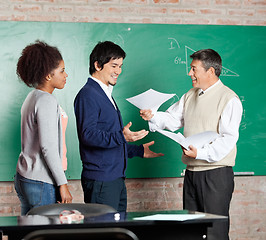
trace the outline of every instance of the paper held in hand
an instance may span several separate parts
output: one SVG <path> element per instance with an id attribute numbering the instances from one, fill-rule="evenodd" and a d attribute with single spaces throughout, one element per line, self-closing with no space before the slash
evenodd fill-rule
<path id="1" fill-rule="evenodd" d="M 157 131 L 162 134 L 177 142 L 178 143 L 186 149 L 189 150 L 189 145 L 192 145 L 197 148 L 201 148 L 206 144 L 208 144 L 214 141 L 219 135 L 219 134 L 213 131 L 207 131 L 203 132 L 190 136 L 186 138 L 179 132 L 177 133 L 170 132 L 165 130 L 158 129 L 155 131 Z"/>
<path id="2" fill-rule="evenodd" d="M 174 96 L 176 95 L 174 94 L 167 94 L 156 91 L 152 89 L 150 89 L 140 94 L 130 98 L 125 99 L 132 104 L 140 109 L 147 110 L 147 109 L 151 109 L 154 114 L 159 108 L 162 104 Z"/>

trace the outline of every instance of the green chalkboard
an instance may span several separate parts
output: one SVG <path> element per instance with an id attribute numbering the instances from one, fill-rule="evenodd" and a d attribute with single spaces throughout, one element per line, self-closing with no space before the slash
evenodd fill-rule
<path id="1" fill-rule="evenodd" d="M 81 168 L 73 107 L 73 100 L 79 90 L 87 80 L 88 74 L 88 58 L 91 51 L 98 41 L 110 40 L 120 45 L 127 53 L 122 72 L 113 93 L 122 113 L 124 124 L 133 121 L 132 130 L 148 129 L 148 124 L 139 117 L 139 110 L 129 103 L 125 99 L 152 88 L 158 91 L 166 93 L 176 93 L 176 96 L 161 106 L 160 110 L 165 110 L 192 87 L 190 78 L 187 74 L 190 62 L 189 55 L 194 51 L 205 48 L 213 48 L 221 54 L 224 68 L 222 73 L 221 80 L 238 94 L 243 102 L 244 112 L 240 129 L 240 138 L 238 142 L 238 152 L 236 161 L 235 172 L 246 172 L 256 175 L 266 175 L 265 157 L 266 153 L 266 109 L 265 96 L 266 82 L 264 70 L 265 66 L 266 44 L 266 27 L 244 26 L 181 25 L 137 24 L 79 23 L 23 22 L 0 22 L 0 95 L 1 99 L 0 104 L 1 117 L 0 122 L 0 181 L 11 181 L 14 175 L 18 156 L 20 152 L 20 108 L 26 96 L 31 89 L 27 88 L 16 76 L 16 63 L 23 48 L 37 39 L 43 40 L 59 48 L 64 58 L 68 75 L 67 84 L 63 90 L 56 90 L 54 94 L 69 116 L 69 121 L 66 138 L 68 150 L 68 166 L 67 175 L 69 179 L 80 179 Z M 144 143 L 155 139 L 155 144 L 151 149 L 157 152 L 163 152 L 166 156 L 155 159 L 145 159 L 137 158 L 129 159 L 127 177 L 131 178 L 180 177 L 185 167 L 181 162 L 181 149 L 175 142 L 157 133 L 150 133 L 146 138 L 138 143 Z"/>

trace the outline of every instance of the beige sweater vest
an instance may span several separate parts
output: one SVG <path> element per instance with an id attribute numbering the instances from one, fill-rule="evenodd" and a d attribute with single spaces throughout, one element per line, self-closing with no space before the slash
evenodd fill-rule
<path id="1" fill-rule="evenodd" d="M 233 97 L 238 96 L 232 91 L 221 82 L 199 97 L 200 88 L 193 88 L 188 91 L 185 96 L 184 107 L 184 136 L 187 137 L 201 132 L 208 131 L 215 131 L 219 134 L 219 121 L 222 113 L 224 109 L 227 104 Z M 187 165 L 187 169 L 193 171 L 200 171 L 209 170 L 221 167 L 228 166 L 235 166 L 236 149 L 235 145 L 234 148 L 224 158 L 217 162 L 210 163 L 205 160 L 201 160 L 188 157 L 182 155 L 182 162 Z"/>

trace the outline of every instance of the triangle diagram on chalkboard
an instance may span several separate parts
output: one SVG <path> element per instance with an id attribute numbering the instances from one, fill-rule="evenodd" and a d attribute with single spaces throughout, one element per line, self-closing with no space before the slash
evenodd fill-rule
<path id="1" fill-rule="evenodd" d="M 195 52 L 197 52 L 191 48 L 187 46 L 185 46 L 186 63 L 186 70 L 187 76 L 190 70 L 190 67 L 188 59 L 189 59 L 189 56 Z M 239 77 L 239 74 L 238 74 L 227 68 L 223 67 L 222 68 L 221 76 L 230 76 Z"/>

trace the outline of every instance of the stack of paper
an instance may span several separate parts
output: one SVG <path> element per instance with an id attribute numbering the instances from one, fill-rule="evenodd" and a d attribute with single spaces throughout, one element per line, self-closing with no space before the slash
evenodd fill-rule
<path id="1" fill-rule="evenodd" d="M 164 130 L 162 130 L 158 129 L 157 131 L 162 134 L 177 142 L 178 143 L 186 149 L 189 150 L 189 145 L 192 145 L 197 148 L 201 148 L 206 144 L 208 144 L 214 141 L 219 135 L 219 134 L 213 131 L 208 131 L 202 132 L 198 134 L 193 135 L 186 138 L 179 132 L 177 134 L 175 133 Z"/>

